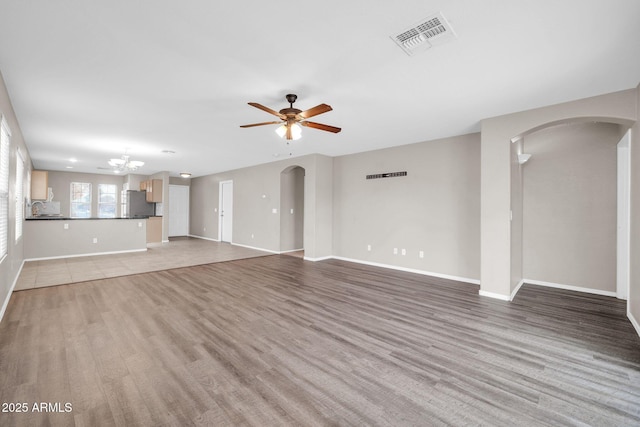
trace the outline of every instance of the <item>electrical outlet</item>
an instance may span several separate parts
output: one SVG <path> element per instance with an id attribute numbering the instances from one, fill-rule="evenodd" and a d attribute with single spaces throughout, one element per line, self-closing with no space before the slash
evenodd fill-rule
<path id="1" fill-rule="evenodd" d="M 138 228 L 142 228 L 142 222 L 138 222 Z"/>
<path id="2" fill-rule="evenodd" d="M 393 250 L 393 254 L 396 255 L 398 254 L 398 248 L 394 248 Z"/>
<path id="3" fill-rule="evenodd" d="M 405 256 L 406 254 L 406 249 L 403 248 L 401 251 L 401 255 Z"/>
<path id="4" fill-rule="evenodd" d="M 65 230 L 68 229 L 69 229 L 69 224 L 67 223 L 65 223 L 63 227 Z"/>
<path id="5" fill-rule="evenodd" d="M 254 239 L 254 234 L 251 234 L 251 238 Z"/>
<path id="6" fill-rule="evenodd" d="M 371 245 L 367 245 L 367 251 L 371 251 Z"/>
<path id="7" fill-rule="evenodd" d="M 273 214 L 277 214 L 278 211 L 277 208 L 273 208 L 272 211 Z"/>
<path id="8" fill-rule="evenodd" d="M 424 251 L 420 250 L 422 251 L 419 251 L 419 258 L 424 258 Z"/>
<path id="9" fill-rule="evenodd" d="M 293 214 L 294 214 L 294 209 L 292 209 L 294 208 L 290 209 L 290 213 Z"/>
<path id="10" fill-rule="evenodd" d="M 95 238 L 94 236 L 93 241 L 94 244 L 98 243 L 98 240 L 96 236 Z"/>

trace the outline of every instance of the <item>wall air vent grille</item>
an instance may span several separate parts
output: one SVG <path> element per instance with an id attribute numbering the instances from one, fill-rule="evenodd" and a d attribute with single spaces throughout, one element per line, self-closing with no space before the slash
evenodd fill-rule
<path id="1" fill-rule="evenodd" d="M 422 20 L 418 23 L 404 30 L 398 34 L 391 36 L 395 43 L 403 49 L 410 57 L 414 53 L 427 50 L 431 47 L 451 40 L 456 37 L 455 33 L 450 25 L 441 12 L 437 14 L 430 16 Z"/>
<path id="2" fill-rule="evenodd" d="M 373 179 L 385 178 L 398 177 L 407 176 L 407 172 L 405 171 L 401 171 L 403 172 L 398 172 L 386 173 L 376 174 L 366 175 L 366 180 Z"/>

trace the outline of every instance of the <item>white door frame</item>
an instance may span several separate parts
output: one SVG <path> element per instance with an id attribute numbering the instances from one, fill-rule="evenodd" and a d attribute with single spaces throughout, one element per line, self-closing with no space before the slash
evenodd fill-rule
<path id="1" fill-rule="evenodd" d="M 630 178 L 630 129 L 617 145 L 617 175 L 617 253 L 616 260 L 617 264 L 616 285 L 616 296 L 620 299 L 627 300 L 630 280 Z"/>
<path id="2" fill-rule="evenodd" d="M 228 180 L 226 181 L 221 181 L 219 184 L 219 198 L 218 221 L 218 233 L 219 241 L 221 242 L 225 241 L 231 243 L 232 242 L 233 206 L 233 180 Z M 226 224 L 230 224 L 227 229 L 227 233 L 223 236 L 223 217 L 225 217 L 223 202 L 224 197 L 223 192 L 224 185 L 228 185 L 227 189 L 230 191 L 231 209 L 231 213 L 227 212 L 226 217 Z M 225 240 L 225 237 L 229 239 Z"/>

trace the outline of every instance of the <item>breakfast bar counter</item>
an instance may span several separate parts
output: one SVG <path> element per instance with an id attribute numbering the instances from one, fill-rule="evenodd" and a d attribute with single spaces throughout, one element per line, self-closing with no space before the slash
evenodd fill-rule
<path id="1" fill-rule="evenodd" d="M 25 252 L 24 256 L 25 260 L 33 260 L 127 252 L 145 251 L 147 247 L 147 240 L 146 229 L 147 217 L 141 218 L 69 218 L 58 216 L 28 217 L 25 222 L 23 235 Z"/>

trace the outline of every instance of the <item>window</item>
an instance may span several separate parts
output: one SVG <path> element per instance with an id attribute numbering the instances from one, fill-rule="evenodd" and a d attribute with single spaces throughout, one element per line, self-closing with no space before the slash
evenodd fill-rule
<path id="1" fill-rule="evenodd" d="M 98 184 L 98 217 L 103 218 L 115 218 L 116 214 L 117 194 L 117 186 L 114 184 Z"/>
<path id="2" fill-rule="evenodd" d="M 3 116 L 0 120 L 0 259 L 3 259 L 7 252 L 7 243 L 9 230 L 9 138 L 11 138 L 11 132 L 9 132 L 9 126 Z"/>
<path id="3" fill-rule="evenodd" d="M 22 235 L 23 228 L 24 212 L 23 187 L 23 181 L 24 161 L 19 150 L 17 150 L 16 159 L 16 191 L 15 189 L 16 197 L 15 222 L 15 239 L 16 243 Z"/>
<path id="4" fill-rule="evenodd" d="M 71 201 L 70 210 L 70 216 L 73 218 L 87 218 L 91 217 L 91 183 L 72 182 L 70 186 Z"/>
<path id="5" fill-rule="evenodd" d="M 4 117 L 0 121 L 0 260 L 7 254 L 8 238 L 8 218 L 9 178 L 9 154 L 10 132 Z"/>

